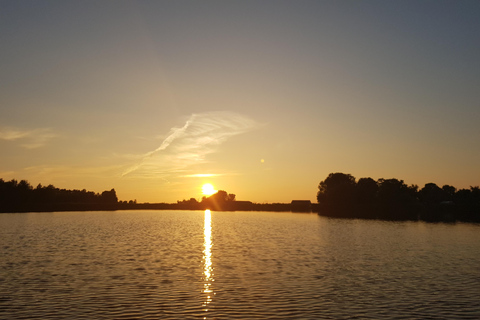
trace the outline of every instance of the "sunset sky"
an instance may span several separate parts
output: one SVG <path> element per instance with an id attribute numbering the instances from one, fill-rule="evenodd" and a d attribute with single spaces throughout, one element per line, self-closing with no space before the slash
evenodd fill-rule
<path id="1" fill-rule="evenodd" d="M 0 179 L 27 179 L 34 187 L 39 183 L 70 189 L 85 189 L 97 192 L 114 188 L 120 200 L 136 200 L 140 202 L 175 202 L 182 199 L 201 198 L 204 182 L 237 195 L 237 199 L 258 202 L 289 202 L 293 199 L 315 200 L 318 183 L 332 172 L 349 173 L 356 177 L 397 178 L 421 187 L 428 182 L 464 188 L 480 184 L 480 1 L 261 1 L 0 1 Z"/>

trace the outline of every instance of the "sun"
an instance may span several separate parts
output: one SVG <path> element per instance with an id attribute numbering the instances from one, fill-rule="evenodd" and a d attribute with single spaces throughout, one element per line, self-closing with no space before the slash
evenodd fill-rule
<path id="1" fill-rule="evenodd" d="M 212 184 L 208 183 L 202 186 L 202 193 L 207 196 L 210 196 L 216 193 L 217 191 Z"/>

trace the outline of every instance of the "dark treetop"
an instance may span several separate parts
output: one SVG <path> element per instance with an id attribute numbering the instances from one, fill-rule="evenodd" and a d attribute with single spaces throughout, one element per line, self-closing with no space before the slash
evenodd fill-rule
<path id="1" fill-rule="evenodd" d="M 326 179 L 319 183 L 317 197 L 319 205 L 319 214 L 337 217 L 397 220 L 451 221 L 467 221 L 480 222 L 480 190 L 479 186 L 458 190 L 452 186 L 446 185 L 440 187 L 433 183 L 428 183 L 421 189 L 416 185 L 406 185 L 403 180 L 394 179 L 383 179 L 361 178 L 357 181 L 352 175 L 343 173 L 330 173 Z"/>
<path id="2" fill-rule="evenodd" d="M 94 210 L 116 210 L 118 201 L 115 190 L 104 191 L 100 194 L 84 190 L 70 190 L 57 188 L 52 185 L 44 186 L 40 184 L 34 189 L 26 180 L 16 181 L 18 180 L 5 181 L 0 178 L 0 212 L 18 212 L 41 211 L 71 211 Z"/>

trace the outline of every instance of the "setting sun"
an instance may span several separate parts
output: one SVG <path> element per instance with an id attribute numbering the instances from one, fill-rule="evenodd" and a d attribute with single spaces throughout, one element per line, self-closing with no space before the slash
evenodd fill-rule
<path id="1" fill-rule="evenodd" d="M 212 184 L 208 183 L 202 186 L 202 193 L 207 196 L 210 196 L 216 193 L 217 191 Z"/>

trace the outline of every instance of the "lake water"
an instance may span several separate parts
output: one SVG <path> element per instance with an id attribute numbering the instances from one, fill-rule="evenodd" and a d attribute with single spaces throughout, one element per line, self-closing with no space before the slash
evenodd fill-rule
<path id="1" fill-rule="evenodd" d="M 0 319 L 409 319 L 480 319 L 480 224 L 429 224 L 421 222 L 392 222 L 330 219 L 313 214 L 250 212 L 154 211 L 127 211 L 123 212 L 91 212 L 0 214 Z"/>

